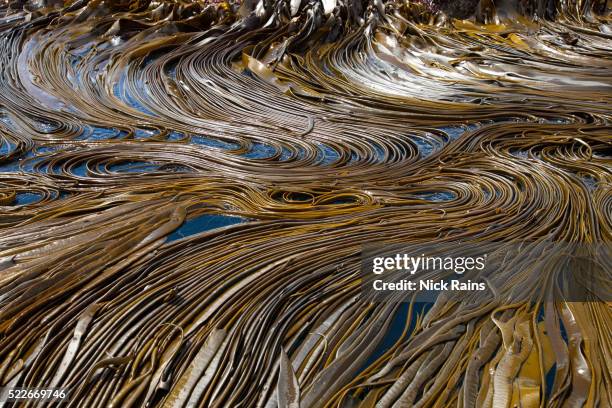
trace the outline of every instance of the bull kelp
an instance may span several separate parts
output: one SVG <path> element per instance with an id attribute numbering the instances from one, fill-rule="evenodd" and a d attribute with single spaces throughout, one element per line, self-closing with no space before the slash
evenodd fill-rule
<path id="1" fill-rule="evenodd" d="M 598 0 L 497 1 L 271 0 L 228 2 L 149 0 L 5 0 L 0 6 L 0 387 L 69 390 L 66 406 L 75 407 L 542 407 L 612 407 L 612 312 L 610 308 L 610 256 L 603 256 L 604 276 L 596 285 L 605 289 L 580 299 L 547 300 L 558 270 L 524 265 L 512 274 L 502 269 L 488 281 L 491 290 L 483 302 L 453 301 L 442 294 L 430 304 L 402 294 L 400 301 L 373 301 L 362 292 L 361 259 L 364 245 L 454 242 L 493 243 L 525 242 L 530 249 L 557 242 L 587 245 L 612 243 L 612 57 L 612 31 L 609 2 Z M 529 300 L 511 297 L 518 286 L 529 293 Z M 26 407 L 42 404 L 42 400 L 21 400 Z"/>

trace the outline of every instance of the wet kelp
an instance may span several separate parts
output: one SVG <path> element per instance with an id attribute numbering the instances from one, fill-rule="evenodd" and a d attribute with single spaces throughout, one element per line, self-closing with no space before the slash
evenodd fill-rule
<path id="1" fill-rule="evenodd" d="M 359 1 L 246 1 L 241 3 L 81 0 L 71 2 L 17 0 L 0 4 L 0 205 L 0 384 L 11 386 L 70 388 L 70 406 L 325 406 L 406 407 L 611 406 L 611 312 L 606 302 L 504 302 L 516 282 L 530 282 L 534 294 L 546 292 L 547 275 L 499 276 L 490 300 L 477 306 L 440 299 L 433 305 L 367 302 L 360 294 L 360 254 L 363 244 L 452 240 L 608 243 L 612 240 L 611 147 L 611 33 L 609 12 L 602 1 L 514 2 L 480 1 L 471 19 L 455 20 L 437 10 L 453 13 L 443 2 Z M 227 217 L 193 236 L 177 230 L 203 217 Z"/>

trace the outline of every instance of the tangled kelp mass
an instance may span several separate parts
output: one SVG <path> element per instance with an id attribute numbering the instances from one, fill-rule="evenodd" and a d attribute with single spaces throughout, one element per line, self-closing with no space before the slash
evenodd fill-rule
<path id="1" fill-rule="evenodd" d="M 14 2 L 0 3 L 0 330 L 0 385 L 7 387 L 57 387 L 71 390 L 67 406 L 363 407 L 507 407 L 511 406 L 610 407 L 612 402 L 610 299 L 593 298 L 580 302 L 508 301 L 508 294 L 520 284 L 536 299 L 544 300 L 555 274 L 555 269 L 496 275 L 487 302 L 453 302 L 441 295 L 434 305 L 371 301 L 360 291 L 360 254 L 365 244 L 454 241 L 606 244 L 612 241 L 611 151 L 612 29 L 606 1 L 480 2 L 471 19 L 458 20 L 439 12 L 449 6 L 405 1 L 269 1 L 233 3 L 98 0 Z"/>

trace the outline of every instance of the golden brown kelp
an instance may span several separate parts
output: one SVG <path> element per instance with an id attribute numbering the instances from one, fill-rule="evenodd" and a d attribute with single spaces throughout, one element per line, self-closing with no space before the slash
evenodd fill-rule
<path id="1" fill-rule="evenodd" d="M 505 242 L 526 241 L 536 249 L 553 242 L 591 244 L 612 242 L 611 31 L 609 10 L 599 1 L 480 2 L 472 19 L 458 20 L 435 11 L 446 7 L 411 1 L 246 1 L 239 3 L 119 1 L 25 2 L 17 0 L 0 4 L 0 383 L 7 387 L 57 387 L 70 389 L 69 406 L 416 407 L 611 406 L 611 313 L 607 299 L 593 297 L 589 302 L 546 302 L 556 271 L 538 264 L 521 266 L 520 273 L 502 269 L 491 280 L 492 292 L 484 303 L 454 302 L 441 295 L 430 309 L 397 295 L 410 304 L 372 302 L 361 293 L 360 255 L 364 245 L 375 243 Z M 180 225 L 208 215 L 238 216 L 243 222 L 175 239 Z M 517 287 L 525 290 L 535 302 L 509 300 Z"/>

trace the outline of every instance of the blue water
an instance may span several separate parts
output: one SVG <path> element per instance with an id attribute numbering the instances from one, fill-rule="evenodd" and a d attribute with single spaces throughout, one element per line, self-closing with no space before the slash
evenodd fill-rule
<path id="1" fill-rule="evenodd" d="M 87 166 L 86 162 L 81 162 L 81 163 L 77 165 L 70 168 L 70 173 L 77 176 L 83 177 L 87 177 Z"/>
<path id="2" fill-rule="evenodd" d="M 2 122 L 5 126 L 9 127 L 13 127 L 14 126 L 14 122 L 7 116 L 0 116 L 0 122 Z"/>
<path id="3" fill-rule="evenodd" d="M 283 146 L 282 151 L 280 158 L 281 161 L 287 161 L 291 156 L 292 158 L 292 152 L 288 149 L 284 147 Z M 303 152 L 301 152 L 302 156 L 303 154 Z M 300 153 L 298 153 L 298 157 L 300 154 Z"/>
<path id="4" fill-rule="evenodd" d="M 176 79 L 176 63 L 175 63 L 168 67 L 166 67 L 165 72 L 167 76 L 173 79 Z"/>
<path id="5" fill-rule="evenodd" d="M 448 126 L 438 127 L 438 129 L 444 131 L 448 136 L 452 140 L 456 140 L 465 133 L 474 130 L 479 126 L 475 124 L 471 124 L 466 126 Z"/>
<path id="6" fill-rule="evenodd" d="M 88 126 L 76 140 L 87 140 L 91 141 L 115 139 L 116 138 L 123 138 L 128 135 L 126 131 L 113 128 L 108 128 L 93 126 Z M 149 139 L 160 134 L 157 130 L 139 128 L 135 130 L 134 137 L 136 139 Z M 175 141 L 182 140 L 186 138 L 185 134 L 175 131 L 168 132 L 167 141 Z"/>
<path id="7" fill-rule="evenodd" d="M 7 142 L 6 143 L 2 143 L 2 145 L 0 145 L 0 155 L 7 155 L 11 152 L 12 152 L 15 146 Z"/>
<path id="8" fill-rule="evenodd" d="M 118 98 L 131 107 L 138 110 L 146 115 L 155 116 L 155 114 L 139 102 L 139 101 L 135 96 L 131 95 L 125 83 L 127 75 L 123 74 L 120 79 L 118 83 L 114 84 L 113 89 L 113 94 Z M 145 89 L 145 85 L 143 81 L 137 79 L 135 86 L 138 89 Z"/>
<path id="9" fill-rule="evenodd" d="M 415 194 L 416 198 L 436 202 L 441 202 L 450 201 L 456 198 L 454 194 L 450 192 L 424 192 Z"/>
<path id="10" fill-rule="evenodd" d="M 529 155 L 528 151 L 522 150 L 511 149 L 510 152 L 510 154 L 517 158 L 524 159 L 528 158 L 528 154 Z"/>
<path id="11" fill-rule="evenodd" d="M 29 161 L 23 168 L 20 167 L 24 159 L 30 159 L 34 157 L 34 152 L 30 150 L 24 155 L 20 158 L 18 158 L 10 162 L 6 163 L 0 164 L 0 172 L 18 172 L 22 171 L 29 172 L 33 172 L 33 168 L 36 162 L 42 159 L 37 159 Z"/>
<path id="12" fill-rule="evenodd" d="M 559 319 L 560 329 L 560 333 L 562 337 L 566 344 L 569 342 L 567 332 L 563 322 L 561 318 Z"/>
<path id="13" fill-rule="evenodd" d="M 548 401 L 551 395 L 552 388 L 554 384 L 554 380 L 556 375 L 556 362 L 547 373 L 545 377 L 546 388 L 545 399 L 547 401 Z"/>
<path id="14" fill-rule="evenodd" d="M 18 193 L 15 198 L 14 205 L 23 205 L 35 203 L 41 200 L 43 196 L 42 195 L 38 193 L 33 193 L 27 192 L 25 193 Z"/>
<path id="15" fill-rule="evenodd" d="M 537 319 L 537 322 L 541 322 L 544 321 L 545 313 L 545 307 L 544 309 L 543 305 L 540 305 L 536 319 Z"/>
<path id="16" fill-rule="evenodd" d="M 354 204 L 357 202 L 355 198 L 353 197 L 340 197 L 328 203 L 325 204 L 339 205 L 346 204 Z"/>
<path id="17" fill-rule="evenodd" d="M 87 129 L 76 139 L 79 140 L 90 140 L 94 141 L 99 140 L 107 140 L 120 137 L 127 135 L 126 131 L 121 131 L 117 129 L 111 128 L 107 128 L 92 126 Z"/>
<path id="18" fill-rule="evenodd" d="M 325 165 L 329 165 L 335 162 L 340 158 L 340 154 L 336 150 L 331 147 L 321 143 L 318 144 L 319 150 L 318 148 L 316 160 L 319 164 Z"/>
<path id="19" fill-rule="evenodd" d="M 35 125 L 36 129 L 41 133 L 51 134 L 61 127 L 61 124 L 57 123 L 53 124 L 54 123 L 44 122 L 36 122 Z"/>
<path id="20" fill-rule="evenodd" d="M 545 378 L 546 388 L 545 400 L 548 400 L 550 398 L 553 385 L 556 373 L 556 362 L 546 374 Z M 539 308 L 537 317 L 536 318 L 538 323 L 544 321 L 545 315 L 545 309 L 542 304 Z M 567 342 L 567 335 L 561 319 L 559 321 L 561 329 L 561 334 L 563 339 Z"/>
<path id="21" fill-rule="evenodd" d="M 373 145 L 376 156 L 377 161 L 382 161 L 385 156 L 385 150 L 381 146 L 376 143 L 373 143 Z"/>
<path id="22" fill-rule="evenodd" d="M 227 142 L 219 139 L 216 139 L 200 135 L 191 137 L 191 142 L 195 144 L 202 145 L 209 147 L 211 147 L 230 150 L 239 148 L 239 144 Z"/>
<path id="23" fill-rule="evenodd" d="M 433 153 L 434 149 L 434 145 L 420 137 L 411 137 L 411 141 L 413 141 L 417 146 L 420 158 L 424 158 L 429 156 Z"/>
<path id="24" fill-rule="evenodd" d="M 598 185 L 598 180 L 588 175 L 584 175 L 586 176 L 581 177 L 583 183 L 586 187 L 591 192 L 596 190 Z"/>
<path id="25" fill-rule="evenodd" d="M 389 327 L 388 331 L 380 343 L 361 368 L 364 369 L 371 365 L 394 345 L 401 336 L 405 329 L 408 316 L 409 307 L 409 303 L 401 303 L 398 308 Z M 426 313 L 433 305 L 433 303 L 427 302 L 415 302 L 413 308 L 413 314 L 407 332 L 408 337 L 410 336 L 416 325 L 417 315 Z"/>
<path id="26" fill-rule="evenodd" d="M 241 223 L 247 221 L 243 218 L 234 216 L 229 216 L 214 214 L 206 214 L 185 221 L 178 229 L 168 236 L 168 242 L 183 238 L 192 235 L 218 228 Z"/>
<path id="27" fill-rule="evenodd" d="M 46 145 L 44 146 L 39 146 L 35 148 L 36 152 L 37 153 L 41 154 L 51 153 L 55 152 L 60 151 L 66 147 L 59 145 Z"/>
<path id="28" fill-rule="evenodd" d="M 273 146 L 269 145 L 259 142 L 253 142 L 250 151 L 242 155 L 244 157 L 250 159 L 264 159 L 272 157 L 276 154 L 276 150 Z"/>
<path id="29" fill-rule="evenodd" d="M 169 141 L 176 141 L 184 139 L 186 136 L 182 133 L 174 131 L 173 131 L 168 134 L 167 139 Z"/>
<path id="30" fill-rule="evenodd" d="M 159 134 L 158 132 L 152 130 L 140 129 L 136 129 L 134 135 L 135 139 L 146 139 L 150 138 Z"/>

